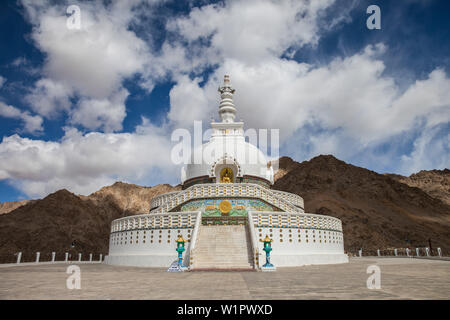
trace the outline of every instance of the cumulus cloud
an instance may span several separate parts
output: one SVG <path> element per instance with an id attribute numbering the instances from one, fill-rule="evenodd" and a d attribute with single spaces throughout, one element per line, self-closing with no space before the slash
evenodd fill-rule
<path id="1" fill-rule="evenodd" d="M 69 111 L 71 107 L 70 99 L 73 94 L 73 90 L 62 82 L 56 81 L 49 78 L 43 78 L 36 82 L 34 87 L 29 94 L 25 95 L 25 100 L 35 112 L 43 116 L 51 119 L 58 115 L 61 111 Z"/>
<path id="2" fill-rule="evenodd" d="M 95 129 L 100 129 L 106 132 L 120 131 L 122 128 L 122 122 L 126 114 L 125 105 L 125 101 L 129 93 L 127 90 L 123 89 L 121 91 L 116 93 L 107 99 L 96 99 L 82 98 L 78 103 L 77 108 L 72 110 L 70 122 L 73 124 L 79 124 L 88 129 L 94 130 Z"/>
<path id="3" fill-rule="evenodd" d="M 38 134 L 43 132 L 43 127 L 42 125 L 43 121 L 42 117 L 35 115 L 36 116 L 31 115 L 28 111 L 22 111 L 15 107 L 6 104 L 0 101 L 0 116 L 2 117 L 21 120 L 23 123 L 23 127 L 22 131 L 28 133 L 34 134 Z"/>
<path id="4" fill-rule="evenodd" d="M 290 47 L 300 47 L 306 44 L 316 44 L 319 38 L 318 21 L 319 13 L 330 6 L 335 0 L 319 0 L 315 1 L 232 1 L 221 4 L 208 5 L 193 9 L 187 17 L 174 20 L 168 24 L 168 29 L 182 36 L 185 40 L 194 45 L 201 40 L 207 40 L 209 44 L 202 53 L 207 56 L 209 61 L 216 62 L 224 58 L 238 59 L 246 63 L 258 62 L 267 58 L 280 55 Z"/>
<path id="5" fill-rule="evenodd" d="M 36 82 L 35 87 L 26 98 L 35 111 L 48 118 L 62 110 L 71 114 L 70 120 L 89 129 L 107 129 L 118 130 L 122 128 L 121 124 L 126 115 L 123 95 L 125 91 L 122 82 L 127 78 L 141 72 L 151 60 L 148 45 L 128 28 L 133 19 L 133 10 L 142 1 L 119 1 L 108 4 L 99 1 L 80 3 L 81 17 L 81 30 L 66 28 L 67 19 L 66 14 L 67 5 L 57 5 L 48 1 L 31 1 L 22 1 L 28 19 L 34 25 L 31 37 L 36 45 L 46 56 L 43 72 L 46 77 Z M 94 113 L 93 120 L 86 120 L 86 103 L 91 103 Z M 73 96 L 81 100 L 77 105 L 73 106 L 69 101 Z"/>
<path id="6" fill-rule="evenodd" d="M 19 188 L 30 197 L 40 197 L 62 188 L 66 188 L 80 194 L 88 194 L 97 190 L 102 186 L 121 180 L 146 184 L 150 173 L 152 173 L 152 184 L 154 184 L 154 178 L 162 175 L 170 182 L 174 171 L 170 159 L 170 139 L 157 128 L 146 122 L 131 133 L 105 133 L 93 132 L 84 134 L 73 128 L 67 128 L 64 137 L 59 141 L 46 141 L 23 138 L 18 135 L 4 137 L 0 147 L 0 179 L 9 179 Z M 155 174 L 155 170 L 160 172 Z"/>
<path id="7" fill-rule="evenodd" d="M 255 128 L 278 128 L 285 152 L 296 154 L 297 158 L 306 158 L 322 153 L 332 153 L 345 159 L 349 159 L 382 144 L 399 135 L 416 130 L 419 126 L 432 127 L 450 122 L 450 80 L 443 70 L 437 69 L 433 71 L 424 79 L 418 80 L 404 90 L 399 87 L 393 78 L 384 74 L 385 66 L 382 60 L 383 55 L 387 48 L 382 44 L 369 46 L 352 56 L 333 59 L 329 64 L 317 66 L 279 58 L 268 59 L 258 64 L 254 62 L 250 64 L 233 59 L 228 59 L 217 69 L 202 88 L 198 88 L 198 80 L 182 80 L 177 88 L 173 87 L 174 96 L 182 87 L 184 101 L 195 101 L 202 114 L 209 114 L 217 109 L 217 95 L 215 89 L 225 73 L 229 73 L 236 91 L 235 100 L 239 118 L 245 119 L 248 126 Z M 188 103 L 178 103 L 174 102 L 171 106 L 176 114 L 187 114 L 193 107 Z M 300 140 L 308 145 L 302 148 L 292 142 Z M 394 168 L 409 172 L 406 167 L 400 164 Z M 303 154 L 297 153 L 300 148 Z"/>

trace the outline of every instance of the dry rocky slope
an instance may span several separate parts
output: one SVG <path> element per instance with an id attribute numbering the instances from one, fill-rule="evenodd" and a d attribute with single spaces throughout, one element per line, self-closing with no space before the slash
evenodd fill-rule
<path id="1" fill-rule="evenodd" d="M 375 250 L 379 248 L 415 246 L 427 246 L 430 238 L 433 247 L 440 246 L 448 255 L 450 250 L 450 206 L 439 199 L 435 198 L 418 188 L 409 186 L 387 176 L 362 168 L 348 164 L 329 155 L 322 155 L 305 162 L 298 163 L 287 157 L 280 158 L 280 168 L 288 171 L 275 182 L 274 188 L 300 195 L 304 198 L 307 212 L 330 215 L 341 219 L 343 224 L 345 249 L 354 252 L 361 247 L 366 250 Z"/>
<path id="2" fill-rule="evenodd" d="M 403 176 L 394 174 L 385 174 L 398 181 L 406 184 L 412 187 L 416 187 L 421 189 L 431 196 L 441 200 L 450 206 L 450 169 L 445 169 L 443 170 L 433 170 L 427 171 L 423 170 L 417 173 L 413 174 L 408 177 Z"/>
<path id="3" fill-rule="evenodd" d="M 109 237 L 111 221 L 123 217 L 135 214 L 147 213 L 149 209 L 149 200 L 156 195 L 180 189 L 169 185 L 159 185 L 152 187 L 144 187 L 118 182 L 111 186 L 103 188 L 89 196 L 78 196 L 66 190 L 60 190 L 40 200 L 36 200 L 18 208 L 7 214 L 0 215 L 0 262 L 13 262 L 14 258 L 10 253 L 23 252 L 25 260 L 33 261 L 35 252 L 40 250 L 43 261 L 50 258 L 52 250 L 59 253 L 57 259 L 63 259 L 64 252 L 70 252 L 73 257 L 79 252 L 85 253 L 104 254 L 108 252 Z M 74 240 L 75 240 L 75 248 L 69 248 Z"/>
<path id="4" fill-rule="evenodd" d="M 0 215 L 3 214 L 10 212 L 16 209 L 17 208 L 22 206 L 28 203 L 33 200 L 23 200 L 19 201 L 14 201 L 4 202 L 0 202 Z"/>
<path id="5" fill-rule="evenodd" d="M 298 163 L 287 157 L 280 158 L 280 170 L 276 176 L 275 189 L 291 192 L 304 197 L 307 212 L 331 215 L 339 218 L 343 221 L 345 249 L 354 253 L 360 246 L 367 250 L 391 247 L 405 247 L 408 239 L 411 246 L 427 246 L 430 238 L 433 246 L 440 246 L 446 254 L 450 254 L 450 205 L 435 197 L 431 191 L 424 191 L 401 182 L 400 178 L 381 174 L 345 163 L 331 156 L 319 156 L 308 161 Z M 41 200 L 31 201 L 6 214 L 0 215 L 0 262 L 13 262 L 12 252 L 24 251 L 24 259 L 33 260 L 35 251 L 41 251 L 43 259 L 49 259 L 51 251 L 56 251 L 61 259 L 64 252 L 103 253 L 108 253 L 108 241 L 111 221 L 121 217 L 148 212 L 150 199 L 161 193 L 180 190 L 180 186 L 161 185 L 146 187 L 118 182 L 87 196 L 77 196 L 66 190 L 58 191 Z M 448 182 L 448 170 L 442 170 L 445 174 Z M 75 247 L 69 248 L 74 239 Z M 421 187 L 431 184 L 422 182 Z"/>

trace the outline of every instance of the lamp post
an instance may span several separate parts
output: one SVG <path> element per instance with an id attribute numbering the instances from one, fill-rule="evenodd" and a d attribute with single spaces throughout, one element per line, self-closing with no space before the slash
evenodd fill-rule
<path id="1" fill-rule="evenodd" d="M 262 266 L 261 270 L 264 271 L 275 271 L 276 269 L 274 265 L 270 263 L 270 252 L 272 251 L 271 244 L 271 243 L 273 240 L 268 237 L 268 235 L 267 234 L 264 240 L 259 240 L 262 241 L 264 243 L 264 247 L 263 249 L 266 253 L 266 263 Z"/>
<path id="2" fill-rule="evenodd" d="M 176 250 L 178 253 L 178 265 L 181 269 L 182 265 L 182 254 L 185 250 L 184 246 L 185 242 L 185 241 L 182 236 L 183 235 L 178 235 L 178 238 L 176 242 L 177 242 L 177 246 Z"/>

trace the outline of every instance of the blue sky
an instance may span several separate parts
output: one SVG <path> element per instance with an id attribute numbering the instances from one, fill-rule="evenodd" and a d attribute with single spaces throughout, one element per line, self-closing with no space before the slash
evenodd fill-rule
<path id="1" fill-rule="evenodd" d="M 170 163 L 171 134 L 175 128 L 192 128 L 193 120 L 202 120 L 205 130 L 212 116 L 217 118 L 218 97 L 217 88 L 226 72 L 236 89 L 235 102 L 239 116 L 252 128 L 280 129 L 280 153 L 301 162 L 320 154 L 332 154 L 347 162 L 379 172 L 391 172 L 407 175 L 425 169 L 442 169 L 449 166 L 450 132 L 450 4 L 445 0 L 366 1 L 334 0 L 272 2 L 268 1 L 130 1 L 23 1 L 1 1 L 0 17 L 0 201 L 37 198 L 62 188 L 81 194 L 88 194 L 117 180 L 146 185 L 179 182 L 179 168 Z M 381 30 L 370 30 L 366 28 L 367 6 L 377 4 L 381 10 Z M 80 30 L 67 28 L 67 6 L 77 4 L 81 11 Z"/>

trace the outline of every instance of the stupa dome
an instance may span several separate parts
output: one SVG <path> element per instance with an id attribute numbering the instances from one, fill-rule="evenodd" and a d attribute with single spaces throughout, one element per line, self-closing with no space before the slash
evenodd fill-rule
<path id="1" fill-rule="evenodd" d="M 245 181 L 248 182 L 254 182 L 257 180 L 265 181 L 267 185 L 273 184 L 273 169 L 269 166 L 266 157 L 263 152 L 254 145 L 246 141 L 244 134 L 244 122 L 234 122 L 236 110 L 233 101 L 233 94 L 235 91 L 232 87 L 228 76 L 225 75 L 223 84 L 219 89 L 221 96 L 221 100 L 219 106 L 219 115 L 222 122 L 211 122 L 212 132 L 210 141 L 194 149 L 191 155 L 190 162 L 182 171 L 181 179 L 183 184 L 187 182 L 203 183 L 208 182 L 217 183 L 221 183 L 221 172 L 226 168 L 231 169 L 229 180 L 233 183 Z"/>

